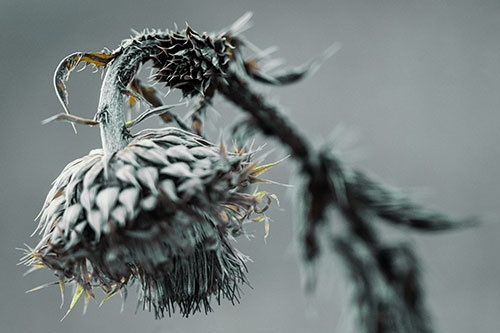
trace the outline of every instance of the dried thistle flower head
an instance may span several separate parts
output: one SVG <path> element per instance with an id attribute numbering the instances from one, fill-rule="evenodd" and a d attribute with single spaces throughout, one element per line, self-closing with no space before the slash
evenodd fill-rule
<path id="1" fill-rule="evenodd" d="M 227 42 L 225 38 L 215 38 L 208 36 L 205 32 L 201 35 L 188 26 L 182 32 L 171 32 L 167 35 L 163 37 L 156 37 L 159 41 L 158 48 L 162 51 L 153 57 L 153 66 L 159 69 L 154 76 L 155 80 L 166 83 L 167 87 L 181 89 L 185 96 L 194 96 L 207 91 L 215 77 L 222 77 L 225 73 L 229 65 L 229 57 L 227 52 L 232 46 Z M 132 40 L 137 44 L 142 36 L 138 36 Z"/>
<path id="2" fill-rule="evenodd" d="M 53 184 L 41 212 L 38 230 L 44 236 L 39 244 L 29 252 L 25 260 L 30 265 L 47 267 L 54 271 L 61 281 L 61 287 L 68 282 L 76 283 L 77 287 L 70 310 L 85 291 L 85 307 L 95 287 L 101 287 L 110 296 L 136 282 L 140 284 L 140 302 L 159 318 L 178 310 L 184 317 L 199 311 L 211 311 L 210 300 L 225 298 L 234 303 L 238 301 L 241 284 L 247 283 L 245 258 L 231 243 L 230 239 L 243 233 L 242 223 L 254 214 L 262 214 L 271 199 L 263 192 L 250 194 L 245 191 L 248 185 L 258 180 L 257 176 L 273 165 L 258 166 L 250 161 L 253 153 L 240 150 L 229 154 L 223 146 L 217 147 L 196 135 L 173 127 L 139 132 L 125 148 L 108 157 L 101 149 L 93 150 L 87 155 L 68 164 Z M 259 203 L 266 207 L 260 209 Z"/>
<path id="3" fill-rule="evenodd" d="M 92 126 L 99 125 L 103 147 L 69 164 L 54 182 L 42 209 L 38 229 L 43 236 L 35 249 L 29 249 L 23 261 L 34 268 L 49 267 L 58 277 L 62 292 L 66 283 L 73 283 L 75 291 L 68 313 L 84 293 L 86 308 L 89 297 L 94 297 L 94 288 L 102 288 L 108 295 L 104 300 L 119 292 L 126 295 L 127 287 L 135 283 L 140 286 L 139 303 L 160 317 L 178 310 L 184 317 L 199 311 L 211 311 L 211 298 L 225 298 L 234 303 L 239 300 L 241 285 L 247 283 L 245 262 L 247 258 L 232 246 L 231 239 L 244 233 L 242 226 L 245 221 L 265 222 L 267 236 L 269 220 L 264 214 L 274 196 L 263 192 L 249 194 L 249 185 L 259 180 L 258 176 L 277 163 L 259 166 L 251 161 L 255 152 L 236 148 L 234 153 L 227 152 L 222 143 L 218 148 L 200 136 L 202 129 L 201 117 L 216 92 L 232 78 L 231 68 L 260 81 L 275 84 L 290 83 L 289 75 L 273 78 L 258 70 L 254 60 L 244 61 L 239 48 L 245 43 L 239 33 L 248 27 L 251 14 L 247 13 L 232 25 L 216 34 L 199 34 L 188 27 L 180 31 L 146 31 L 126 40 L 113 52 L 75 52 L 61 61 L 54 75 L 54 87 L 65 112 L 45 121 L 62 120 Z M 70 115 L 68 107 L 68 94 L 64 83 L 80 63 L 106 69 L 97 112 L 93 120 Z M 197 97 L 198 108 L 191 113 L 193 134 L 184 121 L 169 111 L 173 106 L 165 106 L 156 90 L 141 83 L 136 77 L 138 69 L 150 60 L 156 71 L 151 80 L 165 83 L 168 89 L 179 89 L 187 100 Z M 175 121 L 180 128 L 149 129 L 132 136 L 129 129 L 155 114 L 167 122 Z M 122 111 L 126 97 L 131 105 L 138 100 L 149 108 L 132 121 L 126 121 Z M 301 70 L 293 78 L 304 75 L 307 71 Z"/>

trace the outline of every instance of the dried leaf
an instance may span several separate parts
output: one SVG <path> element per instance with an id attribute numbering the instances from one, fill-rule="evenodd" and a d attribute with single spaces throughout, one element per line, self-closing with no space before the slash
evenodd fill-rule
<path id="1" fill-rule="evenodd" d="M 264 220 L 265 220 L 265 216 L 261 215 L 262 216 L 259 216 L 253 219 L 254 222 L 260 222 Z"/>
<path id="2" fill-rule="evenodd" d="M 271 194 L 270 197 L 276 201 L 278 208 L 280 205 L 280 203 L 278 198 L 276 194 Z"/>
<path id="3" fill-rule="evenodd" d="M 92 64 L 98 67 L 104 67 L 116 56 L 112 54 L 98 53 L 84 53 L 81 57 L 81 59 L 76 60 L 79 61 L 84 61 L 90 64 Z"/>
<path id="4" fill-rule="evenodd" d="M 261 200 L 265 197 L 268 193 L 264 191 L 259 191 L 261 192 L 255 192 L 253 195 L 254 197 L 260 201 Z"/>
<path id="5" fill-rule="evenodd" d="M 42 121 L 42 124 L 48 124 L 55 121 L 66 121 L 72 123 L 72 125 L 76 124 L 74 123 L 92 126 L 98 125 L 99 123 L 98 121 L 84 118 L 65 113 L 61 113 L 56 115 L 55 115 L 46 119 Z"/>

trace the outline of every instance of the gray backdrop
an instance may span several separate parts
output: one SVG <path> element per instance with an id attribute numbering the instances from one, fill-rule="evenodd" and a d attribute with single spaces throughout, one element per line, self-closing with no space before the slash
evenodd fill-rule
<path id="1" fill-rule="evenodd" d="M 119 296 L 99 308 L 91 302 L 87 315 L 81 316 L 81 302 L 63 323 L 58 322 L 67 308 L 59 309 L 59 288 L 52 287 L 33 294 L 24 294 L 25 290 L 53 279 L 49 272 L 38 272 L 23 278 L 24 267 L 16 266 L 23 243 L 34 245 L 38 239 L 29 237 L 35 226 L 33 222 L 52 181 L 67 163 L 100 145 L 97 128 L 80 128 L 76 137 L 67 124 L 40 125 L 41 120 L 62 111 L 52 88 L 53 71 L 61 58 L 75 51 L 99 51 L 105 46 L 113 49 L 130 34 L 130 28 L 172 28 L 175 21 L 182 27 L 186 20 L 197 31 L 217 30 L 229 24 L 248 10 L 254 11 L 255 26 L 245 35 L 261 47 L 279 45 L 277 56 L 287 59 L 289 64 L 298 64 L 321 51 L 334 42 L 342 42 L 343 48 L 312 77 L 294 86 L 263 91 L 280 105 L 310 138 L 319 144 L 331 136 L 332 129 L 342 125 L 359 139 L 346 150 L 353 164 L 398 187 L 416 190 L 422 202 L 457 216 L 480 215 L 486 223 L 482 228 L 436 236 L 393 235 L 415 243 L 423 259 L 428 302 L 440 332 L 494 332 L 500 329 L 500 235 L 499 216 L 500 178 L 499 111 L 500 101 L 500 1 L 400 0 L 358 1 L 241 0 L 225 1 L 43 1 L 1 0 L 0 107 L 0 198 L 1 294 L 0 332 L 17 332 L 345 332 L 349 330 L 352 314 L 348 301 L 349 283 L 344 278 L 335 257 L 328 258 L 334 264 L 322 271 L 322 280 L 317 296 L 308 297 L 302 292 L 299 271 L 291 244 L 294 209 L 289 191 L 278 187 L 268 189 L 280 195 L 282 210 L 273 207 L 271 233 L 266 244 L 262 225 L 249 226 L 256 236 L 252 241 L 240 240 L 238 246 L 255 260 L 249 266 L 253 289 L 246 288 L 241 304 L 234 307 L 225 303 L 209 315 L 199 314 L 187 319 L 176 317 L 155 322 L 151 313 L 134 314 L 135 302 L 130 298 L 124 313 L 120 314 Z M 97 105 L 100 77 L 89 71 L 73 75 L 69 85 L 71 110 L 75 114 L 92 118 Z M 221 115 L 212 128 L 222 127 L 241 113 L 219 100 L 217 105 Z M 289 183 L 294 165 L 288 160 L 269 173 L 269 178 Z M 268 161 L 287 154 L 277 148 Z"/>

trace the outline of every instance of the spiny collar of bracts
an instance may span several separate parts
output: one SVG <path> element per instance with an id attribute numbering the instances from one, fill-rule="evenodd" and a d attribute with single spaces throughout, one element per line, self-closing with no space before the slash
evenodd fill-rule
<path id="1" fill-rule="evenodd" d="M 149 129 L 139 132 L 126 148 L 107 158 L 99 148 L 68 164 L 53 183 L 39 216 L 39 227 L 34 231 L 41 234 L 42 238 L 36 247 L 28 250 L 22 261 L 33 269 L 48 267 L 59 277 L 62 292 L 65 284 L 74 284 L 76 289 L 67 314 L 75 305 L 79 297 L 84 293 L 86 309 L 89 297 L 94 297 L 94 290 L 100 288 L 110 297 L 118 291 L 124 292 L 136 281 L 140 287 L 139 302 L 160 318 L 177 310 L 185 316 L 201 311 L 211 311 L 210 299 L 215 298 L 219 303 L 222 297 L 238 303 L 240 286 L 246 283 L 246 257 L 230 244 L 232 239 L 244 233 L 243 222 L 265 222 L 267 235 L 269 219 L 264 213 L 275 196 L 264 192 L 246 193 L 251 183 L 268 181 L 256 178 L 277 163 L 260 166 L 250 160 L 256 151 L 235 148 L 235 152 L 228 152 L 222 144 L 218 147 L 195 134 L 171 127 L 160 129 Z M 48 285 L 43 285 L 32 290 L 37 290 Z"/>

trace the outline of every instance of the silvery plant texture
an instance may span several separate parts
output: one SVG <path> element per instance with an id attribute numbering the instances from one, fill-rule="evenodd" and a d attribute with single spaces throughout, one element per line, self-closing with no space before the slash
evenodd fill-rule
<path id="1" fill-rule="evenodd" d="M 66 316 L 82 295 L 86 306 L 95 289 L 101 288 L 107 295 L 103 301 L 118 293 L 125 300 L 129 286 L 136 285 L 139 291 L 138 307 L 154 312 L 157 319 L 177 312 L 186 317 L 200 311 L 210 312 L 214 303 L 225 299 L 233 303 L 240 301 L 240 286 L 249 283 L 245 275 L 247 258 L 234 247 L 233 239 L 245 234 L 245 223 L 252 221 L 264 223 L 268 232 L 267 208 L 277 199 L 273 194 L 255 189 L 255 183 L 273 183 L 260 175 L 278 163 L 261 164 L 258 155 L 262 148 L 247 143 L 253 134 L 260 133 L 276 140 L 286 149 L 297 164 L 301 183 L 296 201 L 301 216 L 297 235 L 304 265 L 312 266 L 323 253 L 336 253 L 353 284 L 353 305 L 357 308 L 359 332 L 431 332 L 432 328 L 420 284 L 419 264 L 412 247 L 405 243 L 388 243 L 381 238 L 375 224 L 381 222 L 418 231 L 437 232 L 471 225 L 471 220 L 454 221 L 443 214 L 429 210 L 366 176 L 363 172 L 346 168 L 327 145 L 316 149 L 303 134 L 262 95 L 253 91 L 252 84 L 283 85 L 293 83 L 312 73 L 338 49 L 337 44 L 327 49 L 323 54 L 296 68 L 280 69 L 268 50 L 261 50 L 241 35 L 249 26 L 251 14 L 247 13 L 229 27 L 214 33 L 198 33 L 190 27 L 173 31 L 147 30 L 123 41 L 115 51 L 76 52 L 63 59 L 55 72 L 54 86 L 65 112 L 44 121 L 64 121 L 90 126 L 99 126 L 103 146 L 68 164 L 54 182 L 43 205 L 35 233 L 42 238 L 35 247 L 26 249 L 22 262 L 34 269 L 47 268 L 54 271 L 64 299 L 65 285 L 71 284 L 75 289 Z M 90 65 L 105 70 L 97 113 L 92 120 L 70 114 L 65 82 L 78 65 Z M 249 117 L 234 126 L 232 144 L 212 143 L 204 136 L 203 122 L 216 95 L 223 96 Z M 147 64 L 152 67 L 151 82 L 164 89 L 181 91 L 183 98 L 195 106 L 185 117 L 179 117 L 171 110 L 178 105 L 165 105 L 154 87 L 144 84 L 137 76 L 139 69 Z M 134 126 L 153 116 L 159 116 L 169 127 L 131 132 Z M 133 119 L 126 119 L 124 109 L 126 103 L 146 105 L 146 110 Z M 333 232 L 328 216 L 335 209 L 343 218 L 343 231 Z M 314 273 L 308 277 L 308 286 L 313 288 L 315 278 Z"/>

